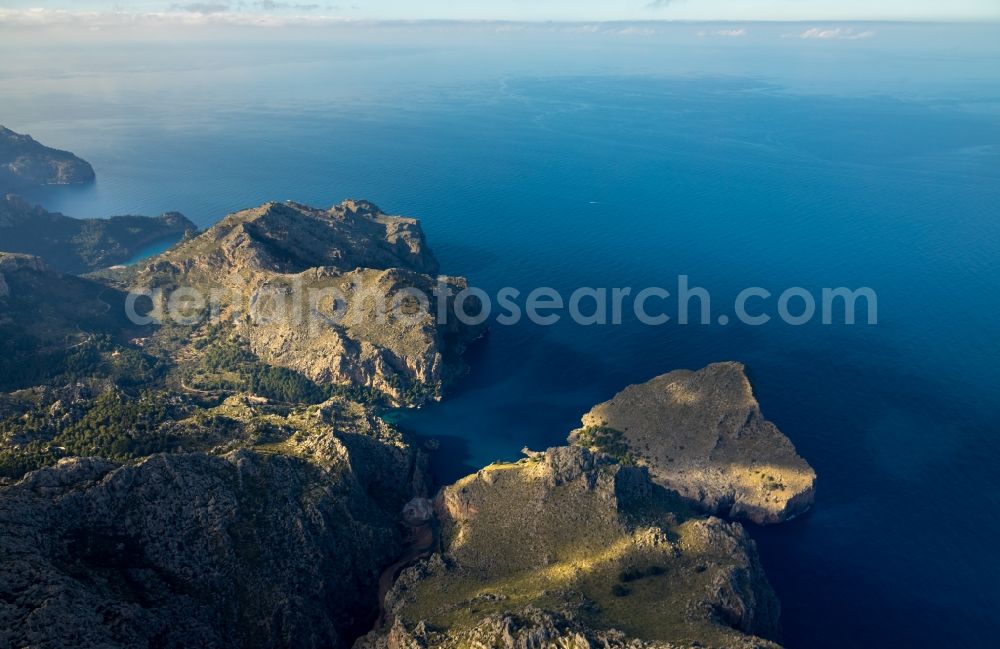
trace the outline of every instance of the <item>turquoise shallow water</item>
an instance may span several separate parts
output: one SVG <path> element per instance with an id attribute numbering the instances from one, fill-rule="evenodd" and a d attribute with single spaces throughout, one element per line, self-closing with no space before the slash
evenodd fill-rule
<path id="1" fill-rule="evenodd" d="M 122 263 L 124 266 L 132 265 L 150 257 L 163 253 L 174 245 L 178 243 L 179 238 L 173 237 L 171 238 L 155 242 L 148 245 L 139 250 L 129 259 Z"/>
<path id="2" fill-rule="evenodd" d="M 28 197 L 77 217 L 179 210 L 204 227 L 232 210 L 285 198 L 326 206 L 349 196 L 369 198 L 388 211 L 420 217 L 445 272 L 465 275 L 483 289 L 674 286 L 680 273 L 711 291 L 714 313 L 727 313 L 741 288 L 871 286 L 879 295 L 878 326 L 645 326 L 628 317 L 622 326 L 498 326 L 469 353 L 471 372 L 444 403 L 402 417 L 403 426 L 446 441 L 435 468 L 445 481 L 493 460 L 517 458 L 519 448 L 559 444 L 587 409 L 627 385 L 666 371 L 732 358 L 747 364 L 766 415 L 788 434 L 821 476 L 815 511 L 787 525 L 753 531 L 783 605 L 788 647 L 978 647 L 992 644 L 1000 574 L 992 543 L 1000 528 L 998 454 L 1000 359 L 994 315 L 1000 306 L 1000 121 L 996 28 L 885 25 L 867 42 L 808 43 L 780 37 L 788 28 L 772 25 L 746 43 L 704 43 L 689 26 L 649 39 L 562 34 L 480 35 L 417 32 L 345 42 L 317 38 L 134 49 L 86 49 L 70 64 L 46 51 L 0 59 L 5 124 L 90 159 L 100 178 L 92 187 L 48 188 Z"/>

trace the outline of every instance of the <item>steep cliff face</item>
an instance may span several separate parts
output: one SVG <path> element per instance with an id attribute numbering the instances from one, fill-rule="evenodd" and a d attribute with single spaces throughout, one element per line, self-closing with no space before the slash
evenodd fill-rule
<path id="1" fill-rule="evenodd" d="M 573 446 L 541 452 L 514 464 L 493 465 L 442 490 L 435 505 L 441 522 L 441 553 L 404 572 L 386 599 L 386 625 L 357 642 L 357 649 L 408 647 L 594 647 L 771 647 L 778 632 L 778 605 L 763 575 L 753 545 L 739 525 L 712 518 L 691 517 L 677 497 L 652 483 L 645 469 L 625 467 L 606 456 Z"/>
<path id="2" fill-rule="evenodd" d="M 332 273 L 327 268 L 310 270 L 295 276 L 268 276 L 267 288 L 281 291 L 288 304 L 308 304 L 311 291 L 323 291 L 333 287 L 346 297 L 342 304 L 343 316 L 338 320 L 280 318 L 238 323 L 237 328 L 249 341 L 252 349 L 264 362 L 298 371 L 320 384 L 359 385 L 388 396 L 392 401 L 421 403 L 428 398 L 439 398 L 443 387 L 465 368 L 459 355 L 464 346 L 478 335 L 480 327 L 466 327 L 452 315 L 445 323 L 437 320 L 439 308 L 454 314 L 454 298 L 435 296 L 436 287 L 445 286 L 452 296 L 467 286 L 463 278 L 436 278 L 402 269 L 383 270 L 360 269 L 341 274 Z M 425 306 L 414 305 L 412 312 L 404 317 L 396 317 L 376 306 L 375 301 L 414 289 L 429 298 Z"/>
<path id="3" fill-rule="evenodd" d="M 100 459 L 65 459 L 55 466 L 30 473 L 19 482 L 0 491 L 0 516 L 5 522 L 0 541 L 0 647 L 340 647 L 373 623 L 379 570 L 399 554 L 398 513 L 421 479 L 423 467 L 418 454 L 396 433 L 364 417 L 347 417 L 343 430 L 299 434 L 277 443 L 217 455 L 186 453 L 153 456 L 126 467 Z"/>
<path id="4" fill-rule="evenodd" d="M 86 182 L 94 179 L 94 171 L 90 164 L 69 152 L 46 147 L 29 136 L 16 133 L 0 125 L 0 193 L 21 187 L 50 184 L 66 184 Z"/>
<path id="5" fill-rule="evenodd" d="M 815 471 L 797 453 L 792 443 L 770 422 L 763 417 L 741 363 L 716 363 L 696 372 L 679 369 L 642 384 L 630 386 L 609 401 L 595 407 L 583 417 L 583 428 L 573 432 L 569 440 L 575 444 L 602 449 L 647 467 L 654 481 L 681 494 L 686 500 L 709 512 L 761 523 L 779 522 L 807 510 L 814 500 Z"/>
<path id="6" fill-rule="evenodd" d="M 218 291 L 222 321 L 248 341 L 252 351 L 268 364 L 294 370 L 321 384 L 362 386 L 382 394 L 395 404 L 419 403 L 440 397 L 443 386 L 464 369 L 459 356 L 465 345 L 481 334 L 482 325 L 464 325 L 455 313 L 455 295 L 468 286 L 463 278 L 434 276 L 439 267 L 416 220 L 386 215 L 365 201 L 347 201 L 326 211 L 292 203 L 271 203 L 230 215 L 204 233 L 124 274 L 122 281 L 132 286 L 196 287 L 205 295 Z M 465 311 L 474 315 L 478 308 L 469 299 Z"/>
<path id="7" fill-rule="evenodd" d="M 62 272 L 75 273 L 89 272 L 125 262 L 140 252 L 143 247 L 161 241 L 181 239 L 186 233 L 194 233 L 197 229 L 193 223 L 178 213 L 168 213 L 157 217 L 135 216 L 115 216 L 104 219 L 77 219 L 30 205 L 16 195 L 0 196 L 0 250 L 41 256 L 54 268 Z"/>

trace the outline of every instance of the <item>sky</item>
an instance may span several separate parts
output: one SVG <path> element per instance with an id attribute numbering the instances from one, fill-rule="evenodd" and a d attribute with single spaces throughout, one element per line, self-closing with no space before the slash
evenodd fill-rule
<path id="1" fill-rule="evenodd" d="M 219 20 L 252 16 L 296 16 L 319 19 L 326 18 L 422 20 L 426 19 L 531 21 L 542 20 L 567 21 L 708 20 L 925 20 L 1000 21 L 1000 0 L 481 0 L 261 0 L 0 0 L 0 21 L 23 19 L 26 15 L 40 21 L 67 12 L 78 13 L 171 14 L 208 17 Z"/>

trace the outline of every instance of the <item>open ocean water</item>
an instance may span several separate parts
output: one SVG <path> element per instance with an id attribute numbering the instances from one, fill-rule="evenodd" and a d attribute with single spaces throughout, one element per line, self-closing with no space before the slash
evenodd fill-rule
<path id="1" fill-rule="evenodd" d="M 878 325 L 643 325 L 629 317 L 622 326 L 498 325 L 468 354 L 471 372 L 443 403 L 401 416 L 404 427 L 445 441 L 435 469 L 448 481 L 492 461 L 561 443 L 586 410 L 624 387 L 664 372 L 731 358 L 747 364 L 764 413 L 790 437 L 819 474 L 817 507 L 786 525 L 752 530 L 784 609 L 785 644 L 792 649 L 867 647 L 987 647 L 996 640 L 1000 564 L 995 554 L 1000 525 L 1000 326 L 1000 184 L 1000 26 L 876 24 L 868 38 L 816 40 L 795 37 L 809 25 L 749 25 L 745 37 L 717 37 L 711 24 L 628 27 L 373 26 L 293 33 L 279 30 L 139 45 L 83 39 L 91 44 L 49 46 L 33 41 L 0 43 L 0 123 L 92 161 L 99 180 L 92 186 L 45 188 L 27 197 L 73 217 L 179 210 L 204 227 L 231 211 L 276 199 L 328 206 L 347 197 L 367 197 L 388 212 L 419 217 L 445 272 L 464 275 L 482 289 L 664 286 L 673 291 L 681 273 L 711 292 L 714 314 L 730 313 L 734 295 L 748 285 L 771 289 L 870 286 L 878 293 Z"/>

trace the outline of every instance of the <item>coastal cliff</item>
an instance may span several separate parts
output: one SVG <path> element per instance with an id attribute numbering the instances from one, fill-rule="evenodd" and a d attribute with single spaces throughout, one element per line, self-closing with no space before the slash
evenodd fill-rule
<path id="1" fill-rule="evenodd" d="M 698 371 L 678 370 L 625 389 L 610 400 L 593 408 L 582 420 L 583 427 L 570 434 L 571 443 L 601 449 L 648 468 L 654 482 L 675 491 L 691 503 L 708 512 L 762 524 L 780 522 L 808 510 L 814 499 L 815 472 L 797 453 L 791 441 L 763 417 L 741 363 L 716 363 Z"/>
<path id="2" fill-rule="evenodd" d="M 72 153 L 47 147 L 27 135 L 20 134 L 0 125 L 0 193 L 25 187 L 52 184 L 72 184 L 92 181 L 95 176 L 92 166 Z"/>
<path id="3" fill-rule="evenodd" d="M 321 385 L 359 386 L 402 406 L 440 398 L 444 387 L 464 370 L 460 352 L 483 332 L 484 327 L 464 325 L 455 315 L 454 295 L 468 286 L 465 278 L 437 276 L 438 266 L 417 220 L 387 215 L 367 201 L 346 201 L 329 209 L 318 209 L 294 203 L 270 203 L 227 216 L 205 232 L 119 275 L 123 287 L 196 287 L 205 293 L 224 288 L 220 312 L 224 332 L 236 337 L 261 361 L 296 372 Z M 267 298 L 291 307 L 274 317 L 255 319 L 246 315 Z M 393 297 L 416 293 L 426 300 L 406 298 L 404 318 L 388 313 Z"/>

